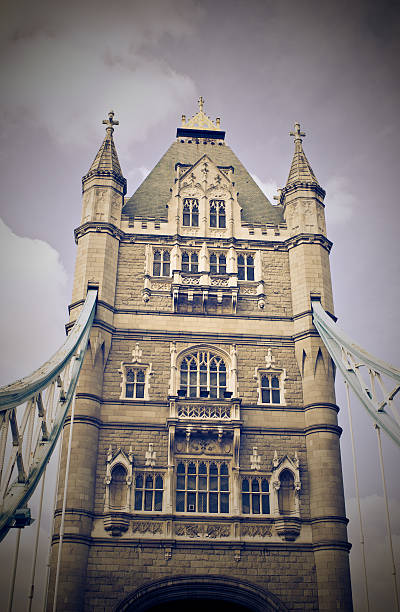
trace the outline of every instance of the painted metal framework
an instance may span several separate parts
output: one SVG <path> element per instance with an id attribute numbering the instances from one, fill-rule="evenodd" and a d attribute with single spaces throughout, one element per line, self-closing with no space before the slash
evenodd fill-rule
<path id="1" fill-rule="evenodd" d="M 400 390 L 400 370 L 376 358 L 360 347 L 350 339 L 338 327 L 332 318 L 324 311 L 319 299 L 312 299 L 313 322 L 335 364 L 362 404 L 374 422 L 386 432 L 399 447 L 400 445 L 400 412 L 399 408 Z"/>
<path id="2" fill-rule="evenodd" d="M 79 316 L 62 347 L 44 364 L 32 374 L 0 389 L 0 542 L 12 527 L 22 527 L 30 523 L 29 512 L 26 505 L 41 478 L 62 430 L 65 419 L 74 397 L 75 391 L 83 361 L 96 308 L 97 290 L 90 289 Z"/>

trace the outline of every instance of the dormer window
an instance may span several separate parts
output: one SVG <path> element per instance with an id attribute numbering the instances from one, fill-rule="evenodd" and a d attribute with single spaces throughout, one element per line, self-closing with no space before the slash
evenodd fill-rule
<path id="1" fill-rule="evenodd" d="M 153 256 L 153 276 L 170 276 L 170 255 L 169 251 L 165 250 L 155 250 Z"/>
<path id="2" fill-rule="evenodd" d="M 198 273 L 198 257 L 197 253 L 189 253 L 185 251 L 185 252 L 182 253 L 182 272 L 185 272 Z"/>
<path id="3" fill-rule="evenodd" d="M 210 274 L 226 274 L 226 258 L 224 254 L 216 255 L 218 254 L 212 253 L 210 256 Z"/>
<path id="4" fill-rule="evenodd" d="M 199 207 L 198 200 L 193 198 L 185 198 L 183 202 L 183 226 L 187 226 L 198 227 L 199 223 Z"/>
<path id="5" fill-rule="evenodd" d="M 226 228 L 226 215 L 225 200 L 210 200 L 210 228 Z"/>
<path id="6" fill-rule="evenodd" d="M 254 281 L 254 257 L 250 255 L 239 255 L 237 260 L 238 268 L 238 280 L 245 280 Z"/>

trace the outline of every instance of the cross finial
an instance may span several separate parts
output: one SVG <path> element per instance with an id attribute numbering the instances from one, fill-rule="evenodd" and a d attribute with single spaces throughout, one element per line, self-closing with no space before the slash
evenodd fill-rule
<path id="1" fill-rule="evenodd" d="M 203 111 L 204 100 L 202 96 L 201 95 L 198 101 L 199 109 L 202 113 Z"/>
<path id="2" fill-rule="evenodd" d="M 302 142 L 302 137 L 305 137 L 306 134 L 300 130 L 300 125 L 297 121 L 294 125 L 294 131 L 289 133 L 291 134 L 290 135 L 294 137 L 294 142 Z"/>
<path id="3" fill-rule="evenodd" d="M 112 134 L 114 130 L 113 126 L 115 125 L 119 125 L 119 121 L 114 121 L 114 112 L 112 109 L 108 114 L 108 119 L 103 120 L 103 122 L 102 123 L 106 125 L 106 131 L 111 131 L 110 133 Z"/>

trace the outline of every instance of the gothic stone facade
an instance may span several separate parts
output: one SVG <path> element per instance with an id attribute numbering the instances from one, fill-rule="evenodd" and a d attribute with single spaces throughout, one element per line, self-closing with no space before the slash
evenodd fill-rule
<path id="1" fill-rule="evenodd" d="M 195 597 L 234 604 L 249 610 L 352 610 L 345 514 L 332 363 L 312 323 L 311 298 L 320 299 L 327 312 L 333 312 L 329 262 L 330 243 L 326 236 L 323 192 L 304 154 L 299 124 L 294 125 L 295 152 L 289 178 L 276 206 L 272 206 L 225 142 L 224 133 L 200 109 L 199 114 L 178 128 L 176 141 L 131 198 L 125 197 L 126 187 L 113 140 L 113 113 L 108 117 L 105 139 L 83 183 L 82 221 L 76 232 L 77 256 L 70 325 L 75 321 L 90 286 L 98 287 L 97 312 L 77 392 L 57 606 L 62 611 L 150 610 L 156 604 Z M 66 421 L 55 520 L 48 606 L 52 610 L 69 425 Z"/>

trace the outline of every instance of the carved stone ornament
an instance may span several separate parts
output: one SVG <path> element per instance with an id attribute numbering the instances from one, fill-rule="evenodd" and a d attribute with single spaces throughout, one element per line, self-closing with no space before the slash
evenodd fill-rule
<path id="1" fill-rule="evenodd" d="M 269 524 L 254 525 L 250 525 L 244 524 L 241 529 L 241 536 L 258 537 L 271 537 L 272 533 L 272 526 Z"/>
<path id="2" fill-rule="evenodd" d="M 161 534 L 162 532 L 163 523 L 157 521 L 151 520 L 146 521 L 134 521 L 132 524 L 132 532 L 142 534 L 149 533 L 154 535 L 158 533 Z"/>
<path id="3" fill-rule="evenodd" d="M 240 289 L 240 293 L 243 295 L 256 295 L 256 288 L 254 287 L 243 287 Z"/>
<path id="4" fill-rule="evenodd" d="M 171 288 L 169 283 L 165 283 L 154 281 L 152 281 L 152 289 L 154 289 L 156 291 L 169 291 L 170 289 Z"/>
<path id="5" fill-rule="evenodd" d="M 221 524 L 188 523 L 187 523 L 177 524 L 175 528 L 175 534 L 178 536 L 183 536 L 191 538 L 210 538 L 212 539 L 230 537 L 230 525 Z"/>
<path id="6" fill-rule="evenodd" d="M 212 278 L 211 280 L 211 284 L 212 286 L 216 286 L 227 287 L 228 285 L 228 279 L 222 278 Z"/>

